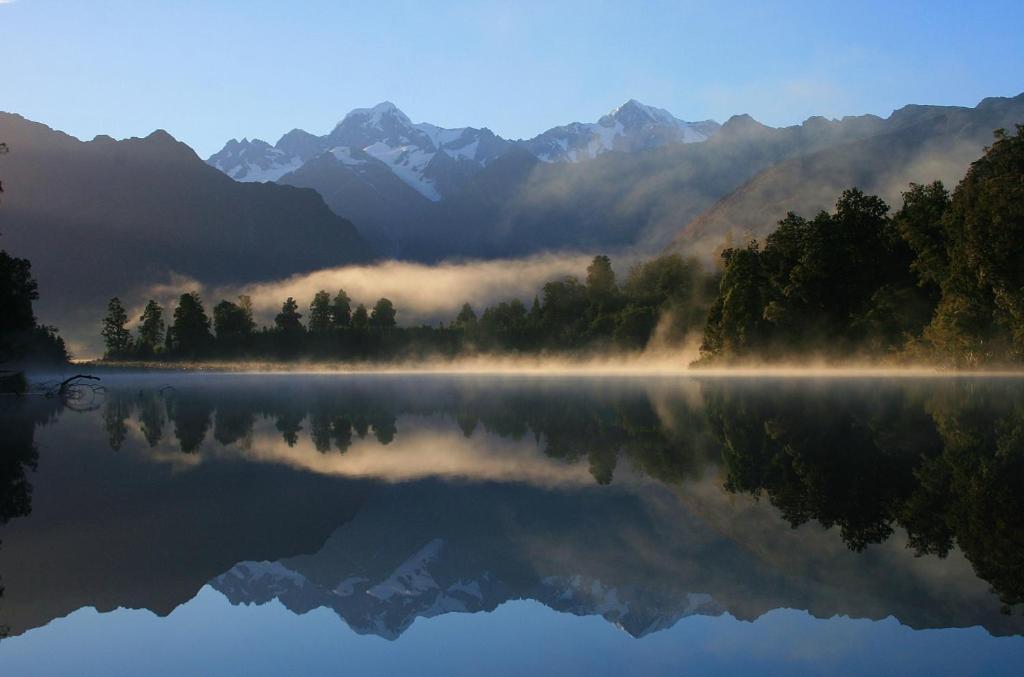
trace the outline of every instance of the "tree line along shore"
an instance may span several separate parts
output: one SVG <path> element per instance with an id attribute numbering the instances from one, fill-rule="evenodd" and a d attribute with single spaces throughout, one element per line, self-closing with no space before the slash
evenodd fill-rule
<path id="1" fill-rule="evenodd" d="M 680 344 L 694 335 L 700 338 L 700 365 L 722 365 L 804 359 L 812 355 L 825 360 L 931 364 L 955 368 L 982 368 L 1020 364 L 1024 353 L 1024 125 L 1013 134 L 997 129 L 994 141 L 951 192 L 939 182 L 909 186 L 898 210 L 854 188 L 841 193 L 833 210 L 808 218 L 790 213 L 764 241 L 724 249 L 714 266 L 673 252 L 636 265 L 619 280 L 607 255 L 595 256 L 582 279 L 572 276 L 548 282 L 528 302 L 512 298 L 478 310 L 465 303 L 455 317 L 438 325 L 398 326 L 399 309 L 385 297 L 368 306 L 354 303 L 345 290 L 321 290 L 302 307 L 295 298 L 286 299 L 271 326 L 257 327 L 249 297 L 218 301 L 209 312 L 197 292 L 182 294 L 172 311 L 150 299 L 133 329 L 124 302 L 111 298 L 101 329 L 106 361 L 309 360 L 360 361 L 452 357 L 470 354 L 586 354 L 642 350 L 656 335 L 662 345 Z M 31 309 L 37 292 L 28 261 L 1 252 L 0 265 L 0 364 L 67 360 L 67 351 L 55 328 L 39 325 Z"/>

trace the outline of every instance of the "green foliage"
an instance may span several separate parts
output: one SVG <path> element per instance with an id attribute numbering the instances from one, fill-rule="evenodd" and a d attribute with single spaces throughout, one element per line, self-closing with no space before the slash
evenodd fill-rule
<path id="1" fill-rule="evenodd" d="M 329 293 L 325 290 L 320 290 L 315 294 L 310 306 L 309 319 L 308 323 L 310 332 L 326 332 L 333 328 L 334 324 L 332 313 L 332 302 Z"/>
<path id="2" fill-rule="evenodd" d="M 360 303 L 352 314 L 351 321 L 351 325 L 353 328 L 361 330 L 366 328 L 369 323 L 369 317 L 365 305 Z"/>
<path id="3" fill-rule="evenodd" d="M 464 303 L 455 320 L 455 326 L 463 329 L 467 329 L 476 325 L 477 321 L 477 315 L 469 303 Z"/>
<path id="4" fill-rule="evenodd" d="M 833 214 L 822 212 L 811 221 L 790 213 L 768 237 L 762 250 L 754 242 L 743 249 L 727 249 L 723 254 L 724 268 L 718 297 L 712 307 L 702 347 L 705 356 L 729 359 L 757 356 L 771 358 L 812 351 L 848 356 L 866 352 L 881 354 L 902 348 L 907 336 L 920 336 L 934 306 L 934 295 L 920 286 L 909 268 L 914 256 L 887 213 L 889 207 L 880 199 L 852 189 L 841 194 Z"/>
<path id="5" fill-rule="evenodd" d="M 528 333 L 527 312 L 525 306 L 517 298 L 510 301 L 504 301 L 485 310 L 479 321 L 479 329 L 487 345 L 515 349 L 523 347 Z"/>
<path id="6" fill-rule="evenodd" d="M 587 269 L 586 285 L 589 293 L 594 300 L 599 302 L 612 299 L 618 292 L 615 275 L 609 257 L 602 255 L 595 257 Z"/>
<path id="7" fill-rule="evenodd" d="M 707 324 L 702 349 L 706 359 L 727 360 L 753 356 L 770 359 L 817 352 L 833 356 L 881 355 L 913 352 L 961 367 L 1024 361 L 1024 221 L 1024 126 L 1013 137 L 998 131 L 996 141 L 970 169 L 951 197 L 940 182 L 910 186 L 900 210 L 891 219 L 883 201 L 854 189 L 843 192 L 833 214 L 822 213 L 809 221 L 791 213 L 766 240 L 763 248 L 729 249 L 725 251 L 722 281 Z"/>
<path id="8" fill-rule="evenodd" d="M 724 269 L 720 286 L 720 293 L 710 310 L 701 349 L 704 354 L 715 355 L 746 356 L 764 346 L 769 338 L 770 326 L 764 316 L 768 305 L 769 283 L 760 251 L 754 242 L 743 249 L 728 249 L 723 253 Z"/>
<path id="9" fill-rule="evenodd" d="M 203 356 L 209 351 L 213 338 L 210 332 L 210 322 L 197 291 L 180 295 L 178 306 L 173 313 L 173 322 L 166 335 L 167 350 L 174 355 L 192 359 Z"/>
<path id="10" fill-rule="evenodd" d="M 7 334 L 31 328 L 36 323 L 31 303 L 38 298 L 37 284 L 31 274 L 31 264 L 27 259 L 12 257 L 5 251 L 0 251 L 0 334 Z"/>
<path id="11" fill-rule="evenodd" d="M 948 235 L 944 227 L 943 218 L 949 207 L 950 197 L 948 192 L 940 181 L 927 185 L 911 184 L 909 190 L 903 193 L 903 207 L 895 214 L 894 221 L 900 235 L 908 244 L 913 251 L 915 256 L 910 267 L 919 277 L 921 284 L 939 285 L 948 278 L 950 265 L 949 256 L 946 246 Z"/>
<path id="12" fill-rule="evenodd" d="M 942 298 L 927 334 L 928 341 L 939 354 L 954 364 L 971 366 L 981 364 L 1024 360 L 1024 249 L 1020 246 L 1024 238 L 1024 126 L 1018 126 L 1016 135 L 1011 136 L 999 130 L 995 142 L 971 168 L 956 189 L 942 217 L 943 247 L 935 245 L 933 258 L 948 262 L 946 271 L 936 266 L 944 274 L 939 280 Z"/>
<path id="13" fill-rule="evenodd" d="M 298 312 L 298 305 L 294 298 L 288 297 L 282 305 L 282 309 L 280 313 L 275 316 L 275 326 L 281 332 L 288 334 L 293 334 L 302 333 L 304 330 L 301 320 L 302 315 Z"/>
<path id="14" fill-rule="evenodd" d="M 139 325 L 138 352 L 144 356 L 152 356 L 163 343 L 165 331 L 165 324 L 163 318 L 163 309 L 156 301 L 149 299 L 139 319 Z"/>
<path id="15" fill-rule="evenodd" d="M 105 356 L 110 360 L 127 356 L 132 348 L 132 337 L 126 326 L 128 319 L 127 314 L 119 298 L 114 296 L 108 303 L 107 314 L 103 320 L 101 332 L 106 348 Z"/>
<path id="16" fill-rule="evenodd" d="M 38 298 L 37 285 L 31 274 L 31 264 L 27 259 L 12 257 L 5 251 L 0 251 L 0 363 L 20 358 L 24 354 L 27 333 L 35 327 L 36 322 L 31 303 Z"/>
<path id="17" fill-rule="evenodd" d="M 247 297 L 239 297 L 238 305 L 223 299 L 213 309 L 213 325 L 217 340 L 222 342 L 235 343 L 242 341 L 252 334 L 255 328 L 255 324 L 252 317 L 251 302 Z"/>
<path id="18" fill-rule="evenodd" d="M 466 302 L 448 326 L 397 327 L 398 308 L 387 298 L 380 298 L 370 311 L 360 303 L 352 313 L 350 297 L 341 289 L 332 301 L 326 290 L 317 292 L 310 306 L 309 332 L 304 330 L 295 299 L 285 300 L 272 328 L 255 331 L 250 299 L 240 296 L 238 304 L 223 300 L 213 308 L 213 327 L 217 336 L 197 350 L 169 349 L 164 356 L 169 359 L 207 357 L 213 359 L 373 359 L 454 356 L 463 351 L 512 352 L 554 351 L 569 352 L 599 351 L 621 347 L 637 350 L 646 346 L 657 327 L 671 327 L 679 339 L 702 323 L 718 277 L 693 261 L 686 261 L 677 255 L 667 255 L 634 267 L 621 290 L 609 257 L 595 256 L 587 269 L 586 284 L 573 277 L 550 281 L 542 290 L 543 301 L 535 295 L 529 309 L 518 299 L 502 300 L 479 314 Z"/>
<path id="19" fill-rule="evenodd" d="M 341 328 L 350 326 L 352 313 L 351 308 L 351 300 L 344 289 L 340 289 L 333 300 L 331 308 L 331 319 L 335 328 Z"/>
<path id="20" fill-rule="evenodd" d="M 392 302 L 386 298 L 380 298 L 375 304 L 369 318 L 369 322 L 372 327 L 379 329 L 388 329 L 396 326 L 396 310 Z"/>

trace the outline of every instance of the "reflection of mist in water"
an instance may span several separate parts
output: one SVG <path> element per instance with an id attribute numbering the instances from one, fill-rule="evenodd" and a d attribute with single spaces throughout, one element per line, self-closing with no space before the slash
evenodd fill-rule
<path id="1" fill-rule="evenodd" d="M 272 544 L 276 530 L 291 529 L 292 511 L 365 486 L 375 487 L 350 524 L 328 517 L 304 518 L 322 537 L 303 551 L 234 549 L 219 556 L 202 582 L 233 570 L 222 586 L 240 602 L 278 598 L 297 610 L 327 604 L 350 623 L 375 628 L 375 614 L 387 615 L 386 636 L 397 636 L 413 618 L 455 610 L 487 610 L 511 596 L 531 598 L 572 613 L 598 613 L 638 634 L 666 627 L 685 614 L 727 612 L 748 620 L 780 606 L 812 610 L 813 615 L 895 616 L 916 628 L 980 623 L 997 635 L 1020 632 L 1020 615 L 1000 615 L 1000 601 L 1014 608 L 1019 590 L 1020 447 L 1013 432 L 1024 422 L 1022 383 L 1013 379 L 747 378 L 659 378 L 370 374 L 152 374 L 110 377 L 106 406 L 88 414 L 67 413 L 39 432 L 51 474 L 90 459 L 72 485 L 88 493 L 90 467 L 131 487 L 139 476 L 167 477 L 167 488 L 147 492 L 200 512 L 178 523 L 189 530 L 210 519 L 201 500 L 178 498 L 188 486 L 245 488 L 241 475 L 256 471 L 272 482 L 315 482 L 318 488 L 285 497 L 263 489 L 258 500 L 276 516 L 258 527 Z M 405 597 L 364 599 L 369 591 L 395 588 L 394 571 L 419 560 L 439 589 L 403 587 Z M 20 554 L 62 551 L 41 532 L 37 549 L 26 546 L 33 534 L 14 540 Z M 147 520 L 161 519 L 142 496 L 116 500 Z M 218 514 L 247 514 L 247 497 L 216 502 Z M 26 595 L 34 575 L 3 565 Z M 115 530 L 126 539 L 120 516 L 80 531 Z M 210 548 L 227 549 L 222 533 L 210 531 Z M 61 499 L 43 514 L 68 510 Z M 173 532 L 161 522 L 153 533 Z"/>
<path id="2" fill-rule="evenodd" d="M 379 434 L 356 437 L 342 450 L 335 448 L 325 451 L 318 449 L 314 437 L 303 433 L 313 424 L 308 417 L 296 420 L 294 433 L 282 432 L 274 421 L 263 419 L 256 421 L 241 444 L 220 444 L 214 439 L 205 442 L 200 455 L 183 455 L 173 442 L 167 440 L 153 450 L 154 460 L 191 465 L 202 462 L 203 456 L 239 456 L 246 461 L 284 464 L 296 468 L 329 475 L 397 482 L 434 477 L 483 481 L 523 482 L 543 486 L 588 484 L 593 482 L 584 465 L 560 463 L 545 455 L 535 439 L 509 440 L 481 430 L 467 436 L 448 418 L 412 416 L 398 418 L 394 423 L 394 438 L 383 444 Z"/>

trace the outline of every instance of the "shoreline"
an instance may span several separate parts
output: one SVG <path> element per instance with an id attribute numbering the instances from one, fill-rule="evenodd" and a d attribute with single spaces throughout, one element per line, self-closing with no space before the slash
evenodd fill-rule
<path id="1" fill-rule="evenodd" d="M 864 365 L 797 365 L 787 364 L 755 366 L 692 367 L 682 361 L 656 360 L 549 360 L 507 359 L 483 360 L 470 359 L 458 361 L 401 363 L 275 362 L 119 362 L 87 361 L 72 363 L 69 368 L 124 374 L 128 372 L 267 375 L 440 376 L 608 377 L 715 378 L 856 379 L 860 378 L 957 379 L 993 378 L 1008 379 L 1024 379 L 1024 369 L 980 369 L 962 370 L 923 365 L 900 367 Z"/>

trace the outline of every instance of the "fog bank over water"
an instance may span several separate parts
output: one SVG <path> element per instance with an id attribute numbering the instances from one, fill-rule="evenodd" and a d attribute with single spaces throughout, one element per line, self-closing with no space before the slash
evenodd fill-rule
<path id="1" fill-rule="evenodd" d="M 369 307 L 380 297 L 389 298 L 397 307 L 399 324 L 404 325 L 453 320 L 463 303 L 469 302 L 479 313 L 487 306 L 500 301 L 517 298 L 528 304 L 545 283 L 569 275 L 585 277 L 587 266 L 594 256 L 588 254 L 545 254 L 516 259 L 452 261 L 432 265 L 392 260 L 370 265 L 343 266 L 245 286 L 204 289 L 204 301 L 210 306 L 221 298 L 235 299 L 240 293 L 251 296 L 258 323 L 271 323 L 285 298 L 292 297 L 298 301 L 302 312 L 306 312 L 314 294 L 323 288 L 333 294 L 343 288 L 355 304 L 362 303 Z"/>

